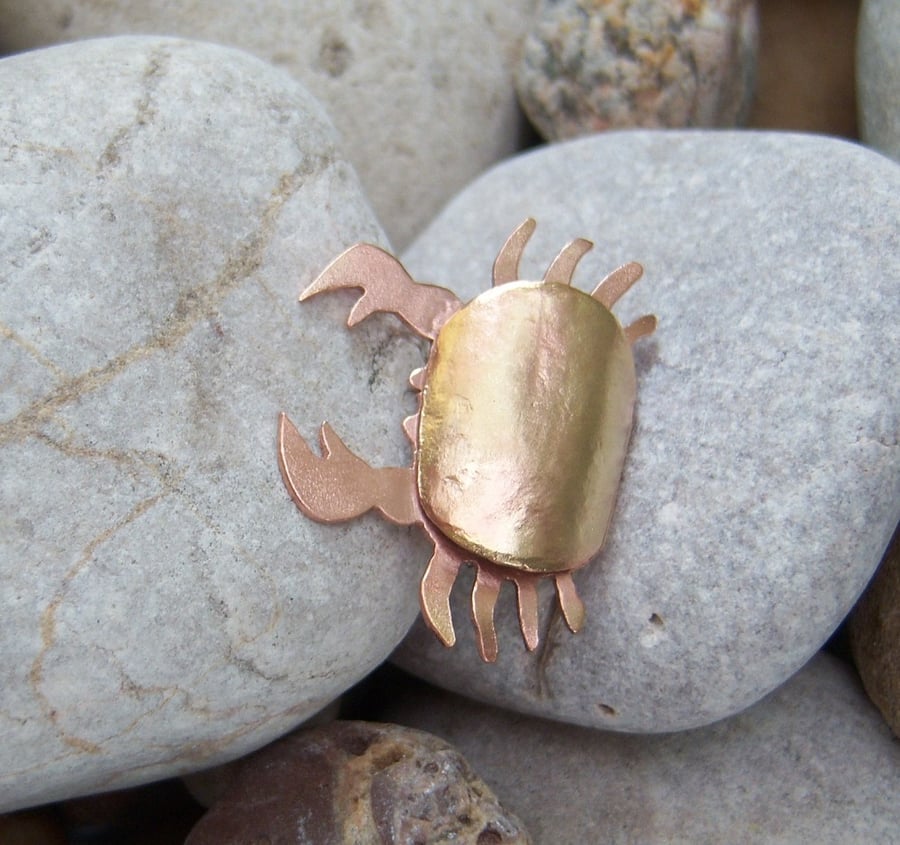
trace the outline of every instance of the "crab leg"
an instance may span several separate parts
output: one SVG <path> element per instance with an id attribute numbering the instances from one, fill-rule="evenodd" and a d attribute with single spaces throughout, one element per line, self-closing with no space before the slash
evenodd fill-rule
<path id="1" fill-rule="evenodd" d="M 414 449 L 417 447 L 418 433 L 418 427 L 420 411 L 415 411 L 417 412 L 405 418 L 402 423 L 403 430 Z M 413 390 L 420 392 L 424 389 L 425 383 L 425 377 L 426 369 L 424 367 L 415 369 L 412 373 L 409 378 L 410 385 Z"/>
<path id="2" fill-rule="evenodd" d="M 630 262 L 613 271 L 608 275 L 596 286 L 591 295 L 598 301 L 609 309 L 640 279 L 643 273 L 643 268 L 638 262 Z"/>
<path id="3" fill-rule="evenodd" d="M 459 299 L 450 291 L 438 286 L 417 283 L 394 256 L 373 244 L 358 244 L 348 249 L 330 263 L 325 269 L 300 295 L 300 302 L 322 292 L 348 288 L 362 289 L 363 293 L 351 310 L 347 322 L 351 328 L 375 312 L 394 313 L 422 337 L 433 340 L 446 320 L 462 306 Z"/>
<path id="4" fill-rule="evenodd" d="M 463 561 L 458 554 L 444 543 L 436 540 L 434 553 L 429 563 L 420 585 L 420 604 L 424 620 L 445 646 L 452 647 L 456 641 L 450 605 L 450 594 Z"/>
<path id="5" fill-rule="evenodd" d="M 415 448 L 417 443 L 418 423 L 419 413 L 417 413 L 406 417 L 402 422 L 402 426 L 403 430 L 413 447 Z"/>
<path id="6" fill-rule="evenodd" d="M 413 470 L 409 468 L 373 468 L 351 452 L 327 423 L 323 424 L 320 431 L 321 457 L 315 455 L 286 415 L 281 413 L 279 419 L 278 444 L 278 460 L 284 482 L 297 507 L 306 515 L 320 522 L 337 522 L 347 520 L 376 508 L 390 521 L 402 525 L 414 524 L 421 520 L 415 493 Z"/>
<path id="7" fill-rule="evenodd" d="M 536 227 L 536 220 L 528 218 L 519 225 L 509 237 L 498 254 L 493 265 L 492 280 L 495 287 L 499 285 L 518 280 L 518 265 L 525 247 Z"/>
<path id="8" fill-rule="evenodd" d="M 593 242 L 580 238 L 571 242 L 558 254 L 549 267 L 544 277 L 545 282 L 567 285 L 571 284 L 572 277 L 579 261 L 593 246 Z"/>
<path id="9" fill-rule="evenodd" d="M 478 637 L 478 646 L 482 659 L 486 662 L 492 662 L 496 661 L 498 650 L 496 631 L 494 623 L 494 612 L 502 583 L 502 579 L 478 564 L 476 579 L 472 593 L 472 614 Z"/>
<path id="10" fill-rule="evenodd" d="M 577 633 L 583 625 L 585 618 L 585 611 L 583 603 L 578 595 L 571 575 L 567 573 L 556 576 L 555 581 L 560 606 L 567 625 L 573 633 Z"/>
<path id="11" fill-rule="evenodd" d="M 485 593 L 493 581 L 499 585 L 504 580 L 510 581 L 516 586 L 519 624 L 525 644 L 529 651 L 533 651 L 539 643 L 539 627 L 537 582 L 546 576 L 529 572 L 513 570 L 507 567 L 502 567 L 485 560 L 480 560 L 477 564 L 479 575 L 474 589 Z M 492 618 L 488 622 L 492 629 Z M 476 617 L 476 627 L 480 626 Z M 488 619 L 484 613 L 483 618 Z"/>
<path id="12" fill-rule="evenodd" d="M 539 644 L 538 615 L 538 600 L 535 582 L 535 576 L 523 575 L 514 576 L 513 580 L 517 589 L 518 611 L 520 627 L 527 649 L 532 652 Z"/>
<path id="13" fill-rule="evenodd" d="M 651 334 L 655 331 L 657 324 L 657 319 L 655 315 L 644 315 L 625 327 L 624 332 L 626 338 L 630 345 L 640 338 Z"/>

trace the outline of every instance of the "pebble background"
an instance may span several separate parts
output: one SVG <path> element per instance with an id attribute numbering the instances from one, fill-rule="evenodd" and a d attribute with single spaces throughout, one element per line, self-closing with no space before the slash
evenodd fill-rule
<path id="1" fill-rule="evenodd" d="M 0 10 L 0 51 L 13 52 L 74 40 L 121 34 L 175 35 L 233 46 L 250 52 L 297 78 L 327 107 L 341 135 L 343 148 L 355 166 L 393 246 L 401 250 L 452 195 L 487 166 L 514 153 L 526 135 L 526 123 L 518 109 L 512 79 L 514 57 L 536 0 L 431 0 L 427 4 L 406 0 L 271 0 L 172 3 L 168 0 L 117 0 L 113 3 L 90 0 L 3 0 Z"/>
<path id="2" fill-rule="evenodd" d="M 500 845 L 531 845 L 520 821 L 501 807 L 490 789 L 473 772 L 458 751 L 432 735 L 398 726 L 339 720 L 325 726 L 285 738 L 243 761 L 224 792 L 187 839 L 185 845 L 244 845 L 251 842 L 475 842 L 479 841 Z"/>
<path id="3" fill-rule="evenodd" d="M 342 836 L 301 835 L 273 842 L 402 842 L 408 810 L 481 845 L 509 842 L 895 842 L 900 778 L 896 542 L 846 626 L 838 626 L 875 567 L 900 516 L 897 159 L 899 44 L 893 0 L 670 0 L 665 19 L 699 32 L 721 13 L 720 44 L 744 45 L 702 78 L 710 87 L 684 85 L 670 62 L 641 97 L 625 96 L 667 41 L 596 38 L 601 31 L 634 33 L 642 2 L 403 3 L 402 0 L 246 4 L 0 0 L 0 429 L 31 409 L 35 424 L 28 438 L 0 440 L 0 843 L 164 845 L 201 840 L 207 811 L 239 810 L 229 791 L 264 783 L 254 760 L 281 760 L 286 767 L 319 754 L 311 778 L 267 795 L 275 807 L 337 807 Z M 596 563 L 576 577 L 593 623 L 608 637 L 592 647 L 558 628 L 551 594 L 541 591 L 556 710 L 533 706 L 516 664 L 529 665 L 504 594 L 498 614 L 501 660 L 487 686 L 506 687 L 506 700 L 486 692 L 463 602 L 470 579 L 461 577 L 454 602 L 460 645 L 446 653 L 416 625 L 397 657 L 438 684 L 504 707 L 457 698 L 384 662 L 417 614 L 417 586 L 429 545 L 416 533 L 369 516 L 336 528 L 302 520 L 284 494 L 275 463 L 272 417 L 286 409 L 311 441 L 324 417 L 372 465 L 403 465 L 409 454 L 398 421 L 414 408 L 405 379 L 428 350 L 389 317 L 375 316 L 349 333 L 341 325 L 354 298 L 340 293 L 298 307 L 295 294 L 343 247 L 361 239 L 389 245 L 403 254 L 417 279 L 447 285 L 469 297 L 484 289 L 498 240 L 527 214 L 539 219 L 522 268 L 539 276 L 563 238 L 590 237 L 598 247 L 582 261 L 576 283 L 585 286 L 620 262 L 647 264 L 645 277 L 617 308 L 626 317 L 658 309 L 662 329 L 638 346 L 638 428 L 631 458 L 638 473 L 647 426 L 662 426 L 652 388 L 675 335 L 663 334 L 682 280 L 713 278 L 722 264 L 769 267 L 765 302 L 740 289 L 742 308 L 769 308 L 786 344 L 823 325 L 833 334 L 830 286 L 856 292 L 846 356 L 799 386 L 798 420 L 805 396 L 824 391 L 805 440 L 814 451 L 826 449 L 837 407 L 858 433 L 809 477 L 774 498 L 797 499 L 792 523 L 816 518 L 816 497 L 803 497 L 827 478 L 858 479 L 837 489 L 848 524 L 831 528 L 852 538 L 819 557 L 789 531 L 772 541 L 785 545 L 783 563 L 748 571 L 738 594 L 721 593 L 734 615 L 736 644 L 716 665 L 713 648 L 727 628 L 680 628 L 660 602 L 688 588 L 675 578 L 648 593 L 632 617 L 604 610 L 614 596 Z M 602 129 L 573 92 L 592 91 L 597 67 L 616 75 L 612 101 L 650 104 L 646 126 L 748 124 L 749 128 L 835 134 L 879 151 L 789 134 L 693 137 L 649 131 L 546 147 L 500 167 L 518 175 L 501 193 L 483 171 L 540 141 Z M 560 43 L 580 44 L 568 65 L 582 70 L 560 107 L 544 121 L 522 81 L 525 45 L 565 9 L 570 21 Z M 633 657 L 658 654 L 658 682 L 704 667 L 721 700 L 671 690 L 648 700 Z M 657 207 L 652 167 L 632 185 L 623 215 L 609 204 L 609 184 L 628 197 L 629 177 L 649 151 L 684 202 L 674 223 Z M 702 316 L 725 323 L 728 303 L 708 291 L 698 309 L 679 303 L 675 325 L 696 321 L 696 344 L 710 340 Z M 775 215 L 741 227 L 729 179 L 754 162 L 737 206 L 757 204 Z M 127 368 L 115 368 L 168 326 L 193 328 Z M 792 625 L 780 625 L 745 593 L 776 588 Z M 404 728 L 327 726 L 335 716 L 429 731 L 413 753 Z M 704 438 L 729 407 L 706 396 L 682 408 L 709 421 Z M 633 491 L 628 466 L 608 552 L 615 552 Z M 712 181 L 721 144 L 742 150 L 733 170 Z M 777 413 L 757 413 L 745 433 L 774 438 Z M 588 694 L 595 710 L 590 721 L 565 711 L 564 698 Z M 643 705 L 615 708 L 597 693 L 617 687 Z M 14 56 L 59 43 L 138 32 L 153 36 L 77 44 Z M 638 714 L 629 734 L 605 729 L 611 713 Z M 710 495 L 709 514 L 740 493 L 740 484 Z M 543 191 L 538 164 L 568 159 Z M 810 325 L 800 318 L 795 285 L 809 287 Z M 620 56 L 578 55 L 586 44 L 626 48 Z M 671 41 L 672 55 L 698 58 L 699 42 Z M 379 833 L 378 840 L 341 809 L 353 804 Z M 629 29 L 601 21 L 600 8 L 628 16 Z M 317 729 L 292 728 L 329 702 Z M 256 813 L 253 836 L 277 818 L 277 812 Z M 353 785 L 318 794 L 309 779 Z M 848 362 L 874 398 L 861 403 Z M 715 589 L 698 568 L 690 590 Z M 257 57 L 172 35 L 239 47 Z M 108 373 L 101 391 L 85 375 Z M 671 390 L 687 389 L 691 378 L 675 379 Z M 631 595 L 648 589 L 636 574 Z"/>
<path id="4" fill-rule="evenodd" d="M 536 842 L 820 842 L 835 845 L 851 842 L 891 842 L 900 824 L 896 795 L 900 785 L 900 746 L 863 692 L 852 670 L 835 658 L 823 653 L 767 698 L 737 716 L 700 729 L 664 735 L 646 736 L 618 734 L 529 719 L 419 687 L 394 696 L 384 710 L 387 718 L 438 734 L 458 747 L 524 821 Z"/>
<path id="5" fill-rule="evenodd" d="M 900 737 L 900 531 L 894 537 L 878 571 L 851 615 L 849 621 L 849 638 L 853 657 L 862 679 L 863 684 L 872 701 L 879 709 L 896 736 Z"/>

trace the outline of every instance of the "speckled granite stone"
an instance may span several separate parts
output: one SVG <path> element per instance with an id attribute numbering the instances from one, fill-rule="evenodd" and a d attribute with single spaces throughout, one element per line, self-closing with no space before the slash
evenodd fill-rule
<path id="1" fill-rule="evenodd" d="M 572 636 L 556 612 L 549 583 L 540 603 L 542 646 L 529 655 L 521 642 L 511 592 L 501 593 L 498 612 L 499 662 L 489 667 L 478 661 L 465 605 L 472 578 L 460 578 L 453 605 L 460 643 L 448 651 L 419 623 L 395 657 L 402 667 L 440 685 L 504 707 L 585 725 L 629 731 L 667 731 L 701 725 L 741 710 L 781 683 L 807 661 L 849 611 L 877 566 L 900 515 L 900 339 L 898 333 L 900 166 L 859 146 L 820 137 L 758 133 L 616 132 L 543 148 L 493 169 L 457 198 L 403 257 L 413 276 L 455 287 L 466 300 L 489 285 L 491 264 L 500 243 L 526 213 L 539 221 L 520 274 L 540 279 L 552 255 L 573 236 L 591 237 L 598 245 L 579 265 L 575 284 L 589 289 L 612 268 L 632 259 L 642 261 L 646 275 L 615 308 L 623 323 L 650 311 L 660 318 L 656 334 L 635 344 L 638 390 L 635 428 L 605 551 L 574 577 L 588 614 L 583 632 Z"/>
<path id="2" fill-rule="evenodd" d="M 525 718 L 431 690 L 392 699 L 388 718 L 437 734 L 455 745 L 493 787 L 504 804 L 520 815 L 537 842 L 559 845 L 631 845 L 683 845 L 687 843 L 797 843 L 892 845 L 900 828 L 900 747 L 862 692 L 851 669 L 835 658 L 821 654 L 784 686 L 746 712 L 710 727 L 664 736 L 626 736 Z"/>
<path id="3" fill-rule="evenodd" d="M 133 784 L 207 766 L 248 752 L 292 728 L 384 660 L 417 613 L 415 565 L 428 547 L 372 517 L 337 530 L 301 518 L 281 482 L 276 455 L 277 414 L 286 409 L 308 437 L 316 433 L 323 407 L 357 449 L 385 463 L 409 461 L 401 426 L 404 379 L 422 361 L 420 345 L 379 318 L 355 332 L 335 331 L 349 304 L 340 296 L 300 309 L 296 295 L 339 250 L 360 239 L 385 242 L 351 168 L 336 150 L 333 131 L 318 103 L 287 75 L 239 51 L 176 40 L 127 38 L 78 43 L 0 61 L 0 89 L 17 93 L 0 101 L 0 665 L 0 809 Z"/>
<path id="4" fill-rule="evenodd" d="M 543 0 L 534 27 L 525 39 L 516 77 L 517 90 L 526 113 L 545 139 L 561 140 L 612 128 L 638 127 L 733 126 L 745 122 L 754 90 L 758 26 L 755 0 L 606 0 Z"/>
<path id="5" fill-rule="evenodd" d="M 848 625 L 852 653 L 866 691 L 879 709 L 897 737 L 900 737 L 900 530 L 898 530 L 875 576 L 851 614 Z"/>
<path id="6" fill-rule="evenodd" d="M 241 763 L 237 778 L 218 803 L 200 820 L 186 840 L 186 845 L 243 845 L 260 842 L 281 845 L 356 845 L 363 843 L 398 845 L 452 842 L 461 845 L 527 845 L 532 841 L 518 819 L 506 810 L 455 749 L 436 737 L 400 726 L 338 721 L 324 727 L 286 737 Z"/>
<path id="7" fill-rule="evenodd" d="M 425 4 L 402 0 L 300 0 L 193 0 L 176 4 L 168 0 L 117 0 L 113 3 L 90 0 L 4 0 L 0 7 L 0 50 L 21 50 L 87 37 L 139 33 L 177 35 L 240 47 L 286 70 L 311 90 L 326 106 L 342 137 L 342 149 L 355 167 L 380 220 L 395 247 L 403 248 L 454 194 L 488 166 L 518 150 L 525 123 L 517 103 L 512 79 L 520 42 L 529 25 L 536 0 L 430 0 Z"/>
<path id="8" fill-rule="evenodd" d="M 900 161 L 900 4 L 893 0 L 863 0 L 857 36 L 857 90 L 861 139 L 867 144 Z"/>

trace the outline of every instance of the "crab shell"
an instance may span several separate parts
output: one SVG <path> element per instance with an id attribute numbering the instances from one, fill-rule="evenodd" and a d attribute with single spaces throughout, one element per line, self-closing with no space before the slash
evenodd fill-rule
<path id="1" fill-rule="evenodd" d="M 579 568 L 596 555 L 603 545 L 613 511 L 632 426 L 636 381 L 632 349 L 616 317 L 600 301 L 573 287 L 553 282 L 514 281 L 487 290 L 458 311 L 444 324 L 436 338 L 425 371 L 417 438 L 416 483 L 421 507 L 430 520 L 458 546 L 492 562 L 528 572 L 548 574 Z"/>

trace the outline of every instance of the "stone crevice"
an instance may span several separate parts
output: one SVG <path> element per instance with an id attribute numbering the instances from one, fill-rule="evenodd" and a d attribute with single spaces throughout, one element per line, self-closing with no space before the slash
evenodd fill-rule
<path id="1" fill-rule="evenodd" d="M 97 175 L 102 176 L 109 170 L 120 164 L 125 150 L 136 132 L 151 123 L 156 113 L 154 99 L 157 88 L 166 75 L 171 55 L 167 49 L 161 47 L 151 52 L 141 80 L 141 93 L 137 102 L 134 119 L 128 124 L 115 131 L 97 161 Z"/>
<path id="2" fill-rule="evenodd" d="M 179 482 L 185 477 L 185 469 L 180 467 L 170 458 L 160 453 L 144 452 L 140 450 L 127 450 L 107 448 L 95 448 L 73 442 L 74 438 L 70 437 L 64 440 L 57 439 L 43 432 L 35 433 L 34 437 L 67 457 L 80 459 L 109 461 L 124 469 L 138 485 L 145 485 L 147 480 L 145 473 L 149 473 L 152 478 L 158 482 L 166 494 L 180 492 Z"/>
<path id="3" fill-rule="evenodd" d="M 280 682 L 288 679 L 288 673 L 268 673 L 261 668 L 250 658 L 243 657 L 238 657 L 233 648 L 229 645 L 228 652 L 228 660 L 229 664 L 234 666 L 241 671 L 252 675 L 268 682 Z"/>
<path id="4" fill-rule="evenodd" d="M 7 146 L 3 161 L 10 162 L 21 152 L 30 153 L 35 153 L 68 160 L 87 165 L 89 159 L 81 152 L 69 147 L 46 144 L 35 141 L 17 141 Z"/>
<path id="5" fill-rule="evenodd" d="M 61 380 L 66 377 L 66 373 L 52 361 L 44 356 L 35 345 L 20 335 L 4 323 L 0 322 L 0 337 L 4 338 L 19 347 L 24 351 L 37 363 L 53 375 L 56 379 Z"/>
<path id="6" fill-rule="evenodd" d="M 58 612 L 75 577 L 89 565 L 99 547 L 106 543 L 122 529 L 133 522 L 161 501 L 164 494 L 158 494 L 139 502 L 123 517 L 97 535 L 86 544 L 80 557 L 63 578 L 61 584 L 40 617 L 41 649 L 33 661 L 29 674 L 29 683 L 46 719 L 54 726 L 61 741 L 81 753 L 96 754 L 102 749 L 94 743 L 69 733 L 61 725 L 60 714 L 43 691 L 46 658 L 56 641 L 56 621 Z"/>
<path id="7" fill-rule="evenodd" d="M 553 655 L 559 643 L 558 635 L 562 619 L 558 602 L 554 601 L 548 615 L 545 629 L 541 634 L 538 648 L 534 659 L 535 679 L 535 693 L 539 699 L 553 699 L 553 693 L 548 676 L 549 665 Z"/>

